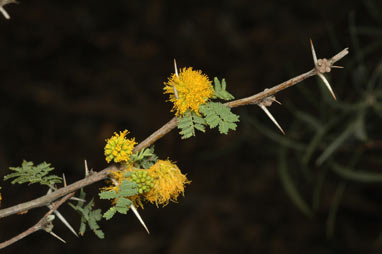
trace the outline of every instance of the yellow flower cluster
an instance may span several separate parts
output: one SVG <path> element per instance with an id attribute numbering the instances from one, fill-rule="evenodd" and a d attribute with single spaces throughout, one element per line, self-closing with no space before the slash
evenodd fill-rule
<path id="1" fill-rule="evenodd" d="M 119 191 L 119 186 L 124 179 L 135 182 L 137 178 L 144 176 L 146 185 L 148 180 L 150 186 L 136 195 L 127 198 L 132 200 L 135 205 L 143 208 L 143 201 L 148 201 L 151 203 L 155 203 L 157 207 L 160 205 L 166 206 L 170 201 L 176 202 L 179 194 L 184 194 L 184 185 L 190 183 L 190 182 L 177 166 L 168 160 L 159 160 L 148 169 L 137 169 L 130 166 L 122 170 L 110 172 L 113 179 L 113 185 L 103 188 L 105 190 L 112 190 Z M 125 175 L 126 172 L 133 172 L 133 174 L 127 177 Z"/>
<path id="2" fill-rule="evenodd" d="M 136 143 L 134 138 L 130 139 L 127 139 L 126 136 L 129 132 L 126 130 L 124 131 L 119 133 L 119 134 L 115 132 L 113 136 L 109 139 L 106 140 L 107 143 L 104 149 L 104 153 L 106 157 L 106 161 L 109 163 L 112 161 L 117 162 L 115 163 L 122 162 L 128 162 L 132 153 L 133 150 Z"/>
<path id="3" fill-rule="evenodd" d="M 158 160 L 149 170 L 149 174 L 154 180 L 154 185 L 150 191 L 145 194 L 145 199 L 151 203 L 155 203 L 156 206 L 161 205 L 165 206 L 171 201 L 175 202 L 180 194 L 184 195 L 184 185 L 190 183 L 190 182 L 177 166 L 177 165 L 168 160 Z"/>
<path id="4" fill-rule="evenodd" d="M 175 111 L 176 116 L 181 116 L 189 110 L 199 114 L 199 106 L 207 102 L 214 94 L 214 90 L 208 77 L 199 70 L 193 70 L 192 67 L 181 69 L 178 75 L 174 74 L 170 77 L 168 81 L 164 83 L 164 94 L 169 94 L 169 101 L 173 102 L 173 106 L 172 111 Z"/>

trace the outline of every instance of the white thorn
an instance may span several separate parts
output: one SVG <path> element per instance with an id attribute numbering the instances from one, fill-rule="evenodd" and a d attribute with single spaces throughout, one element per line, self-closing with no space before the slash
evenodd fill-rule
<path id="1" fill-rule="evenodd" d="M 54 212 L 57 217 L 61 220 L 64 225 L 68 227 L 71 232 L 77 237 L 78 237 L 78 236 L 76 232 L 68 222 L 62 215 L 58 210 L 55 210 Z M 51 208 L 51 206 L 48 207 Z"/>
<path id="2" fill-rule="evenodd" d="M 336 68 L 341 69 L 345 68 L 342 66 L 338 66 L 332 65 L 331 68 Z"/>
<path id="3" fill-rule="evenodd" d="M 86 178 L 89 174 L 89 172 L 87 162 L 88 161 L 84 160 L 85 170 L 85 176 Z"/>
<path id="4" fill-rule="evenodd" d="M 10 19 L 10 17 L 8 13 L 6 11 L 1 5 L 0 7 L 0 11 L 6 19 Z"/>
<path id="5" fill-rule="evenodd" d="M 280 103 L 276 98 L 273 98 L 272 100 L 280 105 L 282 105 L 281 101 Z"/>
<path id="6" fill-rule="evenodd" d="M 175 87 L 176 86 L 173 86 L 174 94 L 176 98 L 177 100 L 178 98 L 178 93 Z"/>
<path id="7" fill-rule="evenodd" d="M 285 136 L 285 132 L 284 131 L 272 115 L 268 110 L 267 107 L 262 104 L 258 104 L 259 106 L 267 115 L 278 128 Z"/>
<path id="8" fill-rule="evenodd" d="M 177 63 L 176 65 L 176 60 L 174 57 L 174 67 L 176 76 L 179 77 L 178 72 Z"/>
<path id="9" fill-rule="evenodd" d="M 329 83 L 323 74 L 319 73 L 316 74 L 319 76 L 326 86 L 335 100 L 336 100 L 336 97 Z"/>
<path id="10" fill-rule="evenodd" d="M 174 63 L 175 75 L 179 78 L 178 70 L 176 62 L 176 60 L 174 57 Z M 174 94 L 177 100 L 179 98 L 178 95 L 178 93 L 175 87 L 176 86 L 173 86 Z"/>
<path id="11" fill-rule="evenodd" d="M 50 231 L 49 233 L 56 238 L 64 243 L 66 243 L 66 241 L 64 240 L 53 232 L 54 231 Z"/>
<path id="12" fill-rule="evenodd" d="M 86 200 L 79 198 L 75 197 L 71 197 L 70 200 L 78 201 L 82 202 L 86 202 Z"/>
<path id="13" fill-rule="evenodd" d="M 63 182 L 65 188 L 67 186 L 65 174 L 63 172 Z"/>
<path id="14" fill-rule="evenodd" d="M 118 181 L 113 178 L 111 178 L 111 180 L 115 186 L 118 186 L 119 185 Z"/>
<path id="15" fill-rule="evenodd" d="M 149 235 L 150 233 L 144 222 L 138 212 L 135 206 L 132 204 L 130 208 L 131 208 L 131 209 L 134 213 L 140 222 L 147 232 Z"/>
<path id="16" fill-rule="evenodd" d="M 317 59 L 314 47 L 311 39 L 310 38 L 310 42 L 312 54 L 315 67 L 317 64 Z"/>

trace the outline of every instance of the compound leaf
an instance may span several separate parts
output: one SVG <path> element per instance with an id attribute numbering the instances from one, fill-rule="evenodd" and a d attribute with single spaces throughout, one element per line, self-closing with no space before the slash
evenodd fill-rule
<path id="1" fill-rule="evenodd" d="M 239 116 L 231 112 L 231 109 L 227 106 L 221 103 L 215 102 L 209 102 L 201 106 L 199 110 L 205 118 L 204 118 L 208 126 L 212 129 L 218 126 L 219 132 L 222 134 L 227 134 L 230 129 L 235 130 L 237 126 L 235 122 L 239 122 Z"/>
<path id="2" fill-rule="evenodd" d="M 10 170 L 15 172 L 4 176 L 4 180 L 9 180 L 7 179 L 16 178 L 11 182 L 12 184 L 19 183 L 17 184 L 27 183 L 31 184 L 36 183 L 43 185 L 51 186 L 57 183 L 62 183 L 62 178 L 58 176 L 54 175 L 48 175 L 50 171 L 54 170 L 50 163 L 43 162 L 34 167 L 34 162 L 23 160 L 21 167 L 9 167 Z"/>

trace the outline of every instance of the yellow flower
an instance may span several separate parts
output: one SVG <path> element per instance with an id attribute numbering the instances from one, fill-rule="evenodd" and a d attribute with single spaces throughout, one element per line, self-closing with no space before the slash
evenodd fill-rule
<path id="1" fill-rule="evenodd" d="M 175 202 L 180 194 L 184 195 L 184 185 L 190 183 L 186 176 L 182 174 L 179 168 L 174 164 L 168 160 L 158 160 L 148 171 L 149 176 L 153 177 L 153 186 L 150 191 L 143 194 L 145 199 L 151 203 L 155 203 L 156 206 L 161 205 L 165 206 L 171 201 Z"/>
<path id="2" fill-rule="evenodd" d="M 114 190 L 117 194 L 119 191 L 119 187 L 124 180 L 126 180 L 137 183 L 138 190 L 138 194 L 127 197 L 133 202 L 136 207 L 144 208 L 143 201 L 146 200 L 151 203 L 155 203 L 158 208 L 159 205 L 166 206 L 171 201 L 176 202 L 179 195 L 180 194 L 184 195 L 184 185 L 191 183 L 175 164 L 168 160 L 159 160 L 148 169 L 141 169 L 135 168 L 131 165 L 129 165 L 120 170 L 110 172 L 110 177 L 112 180 L 112 184 L 101 189 L 104 191 Z M 113 202 L 114 205 L 118 200 L 114 199 Z M 126 174 L 130 172 L 133 174 Z"/>
<path id="3" fill-rule="evenodd" d="M 164 94 L 168 93 L 170 97 L 169 100 L 174 104 L 172 109 L 177 116 L 181 116 L 189 110 L 199 114 L 199 106 L 205 103 L 213 96 L 214 92 L 211 82 L 206 75 L 202 74 L 201 70 L 192 70 L 192 67 L 181 69 L 178 75 L 174 74 L 169 78 L 168 82 L 164 82 Z"/>
<path id="4" fill-rule="evenodd" d="M 125 131 L 119 133 L 119 134 L 115 132 L 113 136 L 109 139 L 106 139 L 107 143 L 104 149 L 104 153 L 106 157 L 106 161 L 109 163 L 114 160 L 114 162 L 118 163 L 119 162 L 128 162 L 132 153 L 134 147 L 136 143 L 134 138 L 128 140 L 125 136 L 129 133 L 126 129 Z"/>

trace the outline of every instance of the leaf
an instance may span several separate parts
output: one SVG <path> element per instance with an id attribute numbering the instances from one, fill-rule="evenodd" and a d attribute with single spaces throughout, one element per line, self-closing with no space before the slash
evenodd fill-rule
<path id="1" fill-rule="evenodd" d="M 199 116 L 195 113 L 193 111 L 192 117 L 193 115 L 194 127 L 194 128 L 200 131 L 205 132 L 205 127 L 206 123 L 205 119 Z"/>
<path id="2" fill-rule="evenodd" d="M 115 190 L 112 190 L 108 191 L 103 191 L 99 193 L 100 200 L 101 199 L 109 199 L 107 200 L 113 199 L 117 197 L 117 192 L 116 194 Z"/>
<path id="3" fill-rule="evenodd" d="M 339 184 L 338 185 L 335 194 L 333 198 L 332 204 L 330 208 L 329 215 L 326 224 L 326 234 L 329 239 L 333 237 L 336 218 L 337 213 L 339 206 L 341 200 L 346 187 L 345 183 L 341 183 Z"/>
<path id="4" fill-rule="evenodd" d="M 237 126 L 235 122 L 239 122 L 239 116 L 232 113 L 230 108 L 222 103 L 213 102 L 209 102 L 199 107 L 201 108 L 199 110 L 202 114 L 207 124 L 211 129 L 219 126 L 219 132 L 222 134 L 227 134 L 229 130 L 235 130 Z"/>
<path id="5" fill-rule="evenodd" d="M 129 207 L 133 204 L 131 200 L 130 199 L 121 197 L 120 199 L 119 197 L 115 206 L 116 210 L 120 213 L 123 214 L 127 214 L 127 211 L 131 208 Z"/>
<path id="6" fill-rule="evenodd" d="M 138 185 L 134 182 L 129 181 L 127 180 L 123 180 L 119 187 L 119 190 L 117 195 L 118 199 L 120 197 L 127 197 L 132 196 L 136 194 L 138 194 Z"/>
<path id="7" fill-rule="evenodd" d="M 17 184 L 27 183 L 31 184 L 38 183 L 42 185 L 46 185 L 50 187 L 55 184 L 62 182 L 62 178 L 55 175 L 47 175 L 55 169 L 49 164 L 45 162 L 41 163 L 34 167 L 34 163 L 30 161 L 23 160 L 21 167 L 9 167 L 10 170 L 14 172 L 4 176 L 4 180 L 9 180 L 7 179 L 16 178 L 11 182 L 12 184 L 19 183 Z"/>
<path id="8" fill-rule="evenodd" d="M 329 145 L 327 147 L 319 157 L 316 161 L 316 165 L 318 165 L 318 166 L 325 162 L 336 150 L 353 135 L 355 126 L 352 122 L 352 124 L 348 125 L 348 127 L 343 131 L 341 135 L 340 135 Z"/>
<path id="9" fill-rule="evenodd" d="M 377 173 L 369 172 L 362 170 L 356 170 L 344 167 L 336 163 L 332 163 L 331 162 L 330 167 L 332 170 L 334 172 L 345 179 L 359 182 L 370 183 L 378 183 L 382 182 L 382 173 Z"/>
<path id="10" fill-rule="evenodd" d="M 157 155 L 154 152 L 154 146 L 149 147 L 151 148 L 145 148 L 140 151 L 140 152 L 132 154 L 131 157 L 130 157 L 135 166 L 134 167 L 147 169 L 151 167 L 158 159 Z"/>
<path id="11" fill-rule="evenodd" d="M 295 112 L 296 119 L 297 118 L 304 122 L 314 130 L 317 131 L 323 128 L 323 126 L 320 121 L 310 114 L 306 113 L 302 111 L 299 111 Z"/>
<path id="12" fill-rule="evenodd" d="M 178 129 L 181 129 L 181 131 L 179 132 L 182 137 L 182 139 L 186 139 L 196 135 L 195 134 L 192 116 L 191 112 L 186 112 L 183 116 L 178 118 L 178 126 L 177 124 Z"/>
<path id="13" fill-rule="evenodd" d="M 112 206 L 114 207 L 109 208 L 108 211 L 106 211 L 103 215 L 103 217 L 107 220 L 111 219 L 115 214 L 117 211 L 116 207 Z"/>
<path id="14" fill-rule="evenodd" d="M 279 174 L 281 182 L 288 196 L 300 211 L 308 217 L 313 217 L 313 213 L 311 209 L 302 197 L 297 188 L 291 177 L 289 176 L 287 163 L 286 156 L 286 147 L 282 147 L 280 148 L 279 169 Z"/>
<path id="15" fill-rule="evenodd" d="M 304 151 L 306 147 L 305 148 L 305 144 L 298 142 L 293 139 L 280 134 L 279 132 L 276 132 L 268 128 L 263 125 L 253 117 L 251 117 L 244 113 L 243 115 L 243 119 L 253 126 L 262 133 L 275 142 L 279 144 L 298 151 Z"/>
<path id="16" fill-rule="evenodd" d="M 100 209 L 93 210 L 94 202 L 93 198 L 89 203 L 85 205 L 85 202 L 80 200 L 77 202 L 77 206 L 72 205 L 74 204 L 69 203 L 70 206 L 74 209 L 81 214 L 81 222 L 79 232 L 80 235 L 84 235 L 86 230 L 86 226 L 88 225 L 91 230 L 100 238 L 104 238 L 104 234 L 100 228 L 99 224 L 98 226 L 98 220 L 99 222 L 102 218 L 102 214 Z M 85 199 L 86 195 L 82 188 L 80 194 L 79 198 L 81 199 Z"/>
<path id="17" fill-rule="evenodd" d="M 132 201 L 130 199 L 126 198 L 118 198 L 116 205 L 117 209 L 118 207 L 123 208 L 129 208 L 132 203 Z"/>
<path id="18" fill-rule="evenodd" d="M 195 129 L 199 130 L 200 131 L 205 132 L 205 130 L 206 120 L 199 116 L 194 112 L 187 111 L 183 116 L 178 118 L 178 129 L 181 129 L 180 133 L 182 137 L 182 139 L 186 139 L 195 136 Z"/>
<path id="19" fill-rule="evenodd" d="M 225 79 L 222 79 L 222 80 L 221 84 L 217 77 L 216 78 L 215 76 L 214 81 L 215 89 L 214 87 L 215 92 L 215 96 L 220 99 L 226 100 L 226 101 L 234 99 L 234 96 L 227 91 L 226 90 L 226 84 Z"/>

